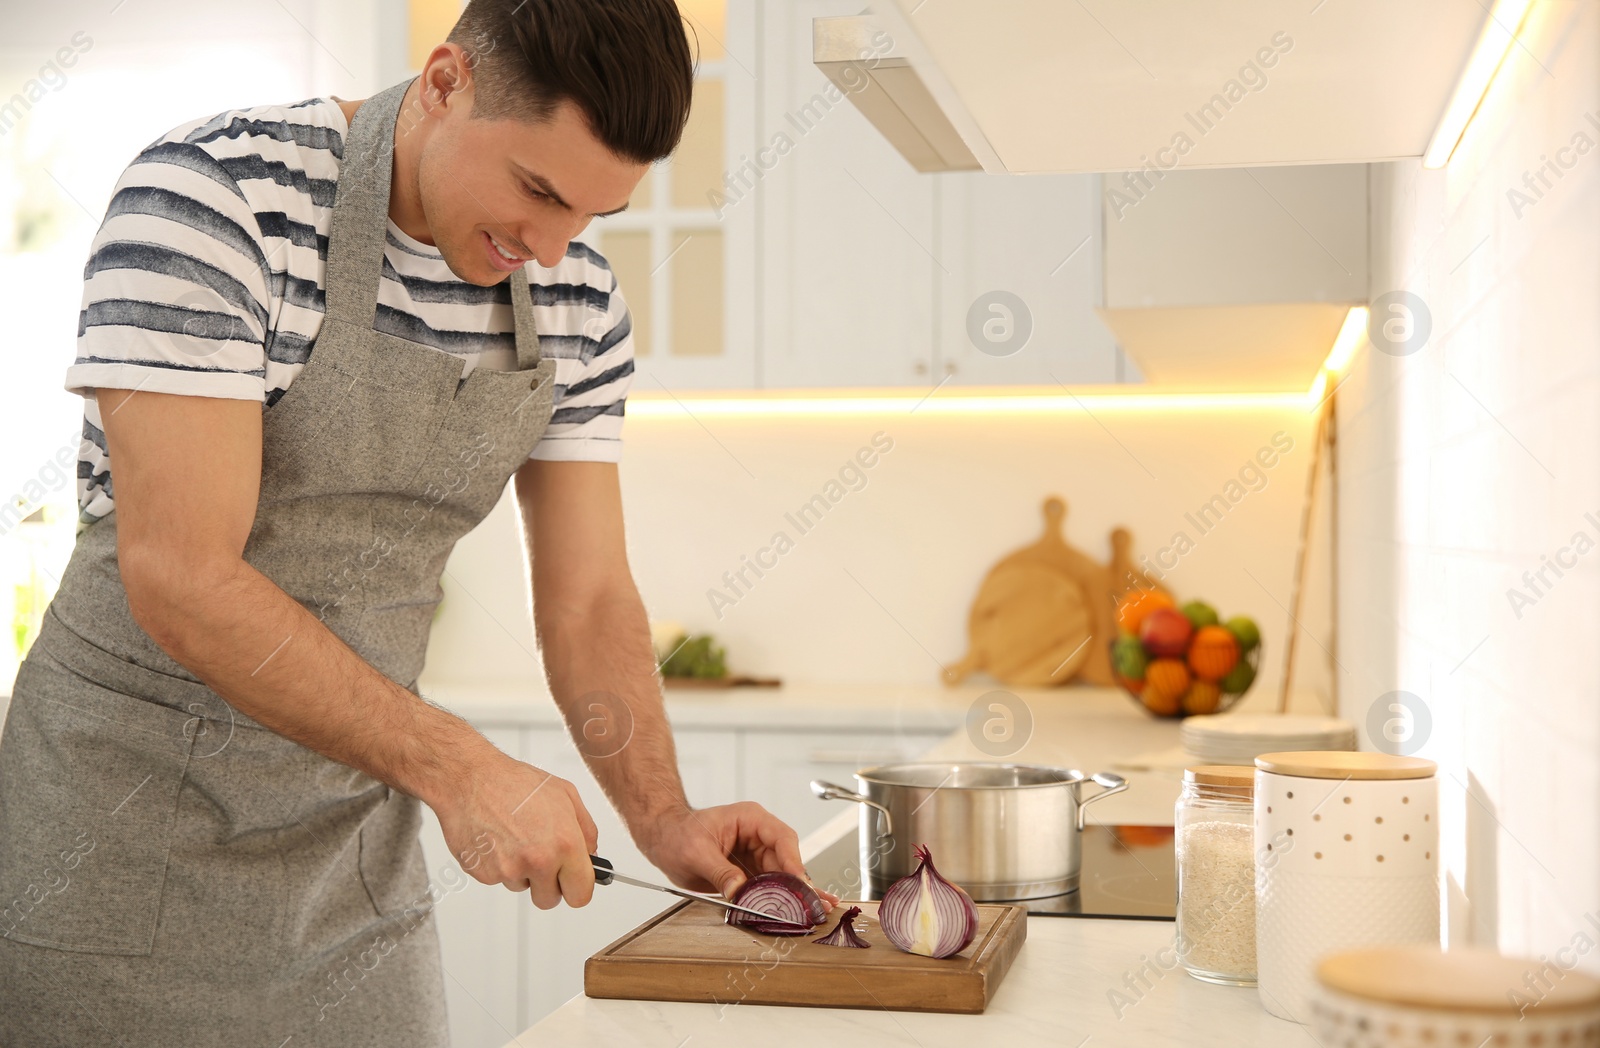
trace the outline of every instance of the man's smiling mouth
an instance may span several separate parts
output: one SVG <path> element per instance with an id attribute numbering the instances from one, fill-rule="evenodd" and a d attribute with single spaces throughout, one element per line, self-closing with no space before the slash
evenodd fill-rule
<path id="1" fill-rule="evenodd" d="M 508 250 L 504 245 L 491 234 L 485 233 L 484 235 L 490 249 L 490 261 L 496 263 L 498 268 L 509 270 L 520 267 L 531 259 Z"/>

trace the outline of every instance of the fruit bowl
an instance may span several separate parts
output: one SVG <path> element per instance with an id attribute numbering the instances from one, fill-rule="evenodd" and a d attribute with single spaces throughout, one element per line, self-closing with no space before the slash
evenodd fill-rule
<path id="1" fill-rule="evenodd" d="M 1213 714 L 1225 712 L 1238 702 L 1249 689 L 1248 685 L 1245 691 L 1230 693 L 1219 690 L 1214 706 L 1206 707 L 1202 695 L 1190 700 L 1191 708 L 1184 708 L 1184 700 L 1189 697 L 1188 692 L 1179 698 L 1177 708 L 1158 709 L 1146 702 L 1143 692 L 1149 681 L 1131 681 L 1118 674 L 1114 674 L 1117 683 L 1140 708 L 1150 715 L 1164 719 L 1181 719 L 1192 715 Z M 1252 676 L 1258 670 L 1261 649 L 1260 644 L 1240 658 L 1249 665 Z M 1196 683 L 1206 683 L 1191 681 L 1189 687 L 1193 688 Z M 1113 642 L 1113 660 L 1115 657 L 1115 642 Z"/>
<path id="2" fill-rule="evenodd" d="M 1213 607 L 1195 600 L 1178 609 L 1168 594 L 1157 590 L 1134 590 L 1124 597 L 1117 608 L 1118 635 L 1110 644 L 1110 656 L 1116 682 L 1151 716 L 1171 718 L 1220 713 L 1232 707 L 1255 683 L 1261 655 L 1259 628 L 1248 617 L 1237 616 L 1223 623 Z"/>

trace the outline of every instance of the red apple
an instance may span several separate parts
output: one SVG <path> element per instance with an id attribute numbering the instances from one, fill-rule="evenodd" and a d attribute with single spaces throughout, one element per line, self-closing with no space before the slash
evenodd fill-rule
<path id="1" fill-rule="evenodd" d="M 1179 658 L 1184 657 L 1194 629 L 1189 618 L 1179 611 L 1168 608 L 1154 610 L 1146 616 L 1140 628 L 1140 639 L 1147 651 L 1154 657 Z"/>

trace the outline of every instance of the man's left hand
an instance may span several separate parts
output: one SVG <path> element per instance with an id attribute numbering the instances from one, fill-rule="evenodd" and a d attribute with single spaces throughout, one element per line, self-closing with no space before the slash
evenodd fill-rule
<path id="1" fill-rule="evenodd" d="M 757 803 L 747 801 L 701 809 L 690 809 L 654 820 L 635 837 L 646 858 L 679 886 L 692 891 L 718 892 L 728 899 L 752 874 L 785 871 L 811 883 L 801 860 L 796 832 Z M 830 908 L 838 903 L 838 896 L 813 885 Z"/>

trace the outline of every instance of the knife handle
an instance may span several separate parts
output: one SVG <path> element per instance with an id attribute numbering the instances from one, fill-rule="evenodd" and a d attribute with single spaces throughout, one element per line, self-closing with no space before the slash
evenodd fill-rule
<path id="1" fill-rule="evenodd" d="M 607 885 L 612 883 L 612 865 L 610 861 L 598 856 L 590 855 L 591 862 L 596 874 L 596 883 L 600 885 Z"/>

